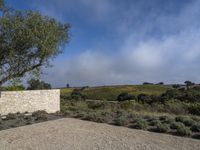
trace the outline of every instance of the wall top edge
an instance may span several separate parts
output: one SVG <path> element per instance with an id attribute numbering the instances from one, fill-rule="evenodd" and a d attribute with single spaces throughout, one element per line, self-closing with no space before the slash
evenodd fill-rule
<path id="1" fill-rule="evenodd" d="M 52 91 L 56 91 L 60 92 L 60 89 L 50 89 L 46 90 L 29 90 L 15 91 L 0 91 L 0 93 L 17 93 L 20 92 L 18 93 L 25 92 L 46 92 L 44 91 L 48 92 Z"/>

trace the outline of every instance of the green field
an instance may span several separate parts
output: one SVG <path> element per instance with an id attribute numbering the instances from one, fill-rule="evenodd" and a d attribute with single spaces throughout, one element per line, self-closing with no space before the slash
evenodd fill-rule
<path id="1" fill-rule="evenodd" d="M 105 99 L 108 100 L 116 100 L 117 96 L 122 93 L 124 92 L 128 92 L 126 93 L 137 95 L 142 93 L 152 95 L 159 95 L 163 93 L 168 89 L 172 87 L 165 85 L 121 85 L 119 86 L 108 86 L 92 87 L 86 88 L 80 92 L 85 95 L 86 95 L 88 99 L 101 100 Z M 71 92 L 75 89 L 73 88 L 64 88 L 62 89 L 61 90 L 61 95 L 70 96 Z"/>

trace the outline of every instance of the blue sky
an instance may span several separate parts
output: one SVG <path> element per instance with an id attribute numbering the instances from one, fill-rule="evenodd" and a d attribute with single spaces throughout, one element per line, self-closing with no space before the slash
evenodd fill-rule
<path id="1" fill-rule="evenodd" d="M 27 0 L 6 0 L 7 4 L 12 7 L 23 10 L 30 9 L 39 11 L 43 14 L 56 18 L 58 21 L 70 23 L 72 27 L 70 43 L 65 48 L 65 52 L 52 62 L 53 67 L 45 70 L 42 79 L 52 84 L 56 87 L 65 86 L 67 82 L 72 86 L 122 84 L 139 84 L 146 81 L 151 82 L 158 82 L 162 81 L 166 83 L 183 82 L 186 80 L 191 80 L 195 82 L 200 82 L 200 30 L 200 0 Z"/>

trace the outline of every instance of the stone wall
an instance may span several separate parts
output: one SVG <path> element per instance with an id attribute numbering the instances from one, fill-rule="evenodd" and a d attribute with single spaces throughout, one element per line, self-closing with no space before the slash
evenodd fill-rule
<path id="1" fill-rule="evenodd" d="M 59 111 L 60 111 L 60 90 L 56 89 L 57 90 L 42 90 L 22 91 L 4 91 L 0 93 L 0 113 L 1 115 L 5 115 L 9 113 L 26 112 L 33 112 L 39 110 L 44 110 L 49 113 L 53 113 Z"/>

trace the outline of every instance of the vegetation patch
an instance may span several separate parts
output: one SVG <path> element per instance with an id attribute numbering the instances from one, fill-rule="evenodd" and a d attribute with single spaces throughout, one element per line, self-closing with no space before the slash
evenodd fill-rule
<path id="1" fill-rule="evenodd" d="M 128 124 L 129 123 L 126 117 L 124 116 L 120 116 L 114 119 L 114 123 L 115 125 L 124 126 Z"/>
<path id="2" fill-rule="evenodd" d="M 169 125 L 165 123 L 166 124 L 159 124 L 156 126 L 156 130 L 154 131 L 162 133 L 167 133 L 171 130 L 170 129 Z"/>
<path id="3" fill-rule="evenodd" d="M 147 121 L 143 119 L 140 119 L 136 120 L 136 122 L 133 126 L 133 128 L 138 129 L 147 129 L 148 125 Z"/>
<path id="4" fill-rule="evenodd" d="M 6 130 L 4 129 L 14 128 L 16 127 L 28 125 L 36 123 L 44 122 L 44 121 L 56 119 L 61 118 L 61 116 L 57 114 L 49 114 L 44 111 L 36 111 L 31 114 L 27 113 L 11 113 L 5 116 L 2 116 L 0 118 L 0 130 Z M 3 117 L 3 119 L 1 118 Z"/>
<path id="5" fill-rule="evenodd" d="M 61 110 L 62 114 L 66 117 L 74 117 L 79 118 L 85 120 L 103 123 L 114 124 L 114 125 L 123 126 L 139 129 L 147 130 L 161 133 L 174 134 L 181 136 L 196 137 L 200 134 L 199 127 L 200 117 L 196 116 L 183 115 L 167 114 L 160 113 L 159 111 L 154 111 L 157 106 L 146 104 L 142 104 L 136 100 L 132 100 L 117 102 L 102 100 L 69 100 L 61 99 Z M 158 105 L 164 105 L 163 103 Z"/>
<path id="6" fill-rule="evenodd" d="M 177 130 L 177 134 L 181 136 L 191 136 L 192 134 L 191 130 L 190 129 L 190 128 L 182 126 L 183 127 L 179 127 Z"/>

